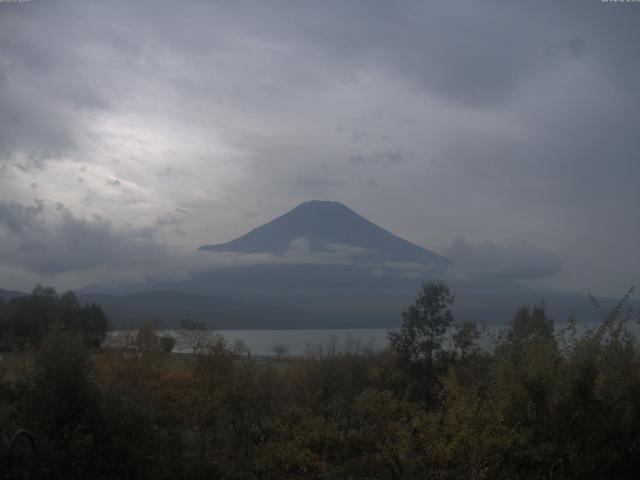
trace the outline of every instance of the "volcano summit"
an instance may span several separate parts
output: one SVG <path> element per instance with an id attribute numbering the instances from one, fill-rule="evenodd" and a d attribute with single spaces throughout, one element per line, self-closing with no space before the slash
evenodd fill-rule
<path id="1" fill-rule="evenodd" d="M 298 244 L 303 243 L 311 253 L 323 252 L 330 253 L 342 248 L 349 247 L 359 252 L 358 261 L 375 262 L 413 262 L 436 267 L 446 267 L 450 262 L 447 258 L 405 240 L 374 224 L 339 202 L 313 200 L 301 204 L 285 214 L 267 223 L 232 241 L 217 245 L 206 245 L 199 247 L 200 251 L 252 253 L 270 253 L 276 255 L 284 255 Z"/>

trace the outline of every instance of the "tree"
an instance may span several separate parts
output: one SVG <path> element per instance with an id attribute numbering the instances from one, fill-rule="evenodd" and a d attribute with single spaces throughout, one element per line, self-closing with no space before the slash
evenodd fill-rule
<path id="1" fill-rule="evenodd" d="M 61 322 L 66 330 L 81 332 L 84 336 L 86 345 L 92 348 L 98 348 L 106 336 L 107 326 L 107 319 L 101 307 L 93 303 L 88 304 L 81 306 L 74 292 L 69 290 L 58 298 L 58 308 Z"/>
<path id="2" fill-rule="evenodd" d="M 477 343 L 481 336 L 481 332 L 476 323 L 472 321 L 467 320 L 456 326 L 456 329 L 452 337 L 455 347 L 459 350 L 461 358 L 465 358 L 470 354 L 478 350 L 479 347 Z"/>
<path id="3" fill-rule="evenodd" d="M 90 303 L 83 306 L 81 310 L 82 320 L 82 330 L 84 334 L 86 343 L 89 347 L 96 348 L 104 341 L 108 327 L 108 322 L 107 317 L 102 308 L 98 305 L 94 303 Z"/>
<path id="4" fill-rule="evenodd" d="M 422 290 L 414 303 L 403 312 L 403 323 L 399 330 L 390 331 L 388 336 L 392 348 L 398 356 L 398 368 L 406 376 L 400 387 L 405 389 L 405 396 L 417 400 L 423 401 L 426 406 L 432 405 L 437 399 L 436 386 L 439 368 L 443 367 L 446 362 L 434 363 L 440 357 L 444 358 L 441 351 L 447 330 L 451 324 L 453 317 L 450 308 L 454 300 L 448 288 L 442 281 L 430 281 L 423 284 Z"/>
<path id="5" fill-rule="evenodd" d="M 521 307 L 517 312 L 509 325 L 506 335 L 507 342 L 511 344 L 519 344 L 527 340 L 535 337 L 539 337 L 543 339 L 550 339 L 554 338 L 554 324 L 552 320 L 548 318 L 544 306 L 539 306 L 535 305 L 531 311 L 528 306 Z"/>
<path id="6" fill-rule="evenodd" d="M 164 335 L 159 338 L 160 346 L 160 347 L 164 352 L 169 353 L 173 350 L 176 344 L 176 339 L 173 337 L 169 335 Z"/>
<path id="7" fill-rule="evenodd" d="M 87 346 L 98 349 L 106 334 L 107 328 L 107 318 L 101 307 L 95 304 L 81 305 L 73 292 L 69 291 L 59 296 L 53 288 L 39 285 L 33 291 L 31 295 L 12 299 L 5 308 L 4 318 L 5 336 L 11 339 L 15 347 L 21 350 L 33 346 L 38 345 L 54 324 L 59 324 L 65 330 L 81 333 Z"/>
<path id="8" fill-rule="evenodd" d="M 155 352 L 160 351 L 161 346 L 159 337 L 156 332 L 156 324 L 152 321 L 145 321 L 143 325 L 135 332 L 135 346 L 142 352 Z"/>
<path id="9" fill-rule="evenodd" d="M 16 347 L 20 350 L 39 344 L 47 333 L 51 325 L 59 322 L 58 294 L 53 288 L 37 285 L 30 296 L 15 298 L 10 302 L 9 324 L 13 334 L 13 339 Z"/>
<path id="10" fill-rule="evenodd" d="M 249 347 L 243 339 L 239 339 L 235 340 L 232 346 L 232 350 L 235 355 L 241 356 L 245 354 L 245 353 L 250 357 L 251 353 Z"/>
<path id="11" fill-rule="evenodd" d="M 11 332 L 10 326 L 8 323 L 8 309 L 7 302 L 0 296 L 0 351 L 4 351 L 6 347 L 6 343 Z"/>
<path id="12" fill-rule="evenodd" d="M 181 337 L 185 339 L 186 344 L 191 348 L 193 355 L 200 353 L 205 349 L 207 342 L 207 325 L 203 322 L 188 317 L 180 322 Z"/>
<path id="13" fill-rule="evenodd" d="M 403 322 L 401 328 L 390 332 L 389 337 L 392 348 L 408 363 L 423 362 L 430 363 L 435 353 L 441 350 L 447 329 L 450 327 L 453 317 L 449 307 L 454 303 L 454 297 L 450 293 L 449 288 L 441 281 L 430 281 L 423 284 L 422 290 L 414 303 L 403 312 Z"/>
<path id="14" fill-rule="evenodd" d="M 283 344 L 275 344 L 277 345 L 273 345 L 271 349 L 274 354 L 275 354 L 277 359 L 287 354 L 288 350 L 287 346 Z"/>
<path id="15" fill-rule="evenodd" d="M 44 338 L 34 359 L 33 367 L 27 375 L 23 400 L 18 405 L 27 420 L 25 426 L 34 431 L 39 438 L 41 457 L 47 470 L 66 473 L 64 477 L 56 478 L 94 478 L 92 470 L 97 464 L 95 438 L 95 434 L 100 425 L 99 392 L 93 380 L 94 372 L 88 350 L 85 346 L 83 337 L 78 333 L 65 330 L 59 324 L 53 326 Z"/>

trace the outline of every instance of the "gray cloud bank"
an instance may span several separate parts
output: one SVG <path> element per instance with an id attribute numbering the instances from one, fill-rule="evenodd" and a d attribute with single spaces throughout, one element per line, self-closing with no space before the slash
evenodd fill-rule
<path id="1" fill-rule="evenodd" d="M 126 227 L 118 228 L 108 220 L 98 216 L 88 219 L 78 218 L 62 204 L 38 200 L 28 205 L 0 200 L 0 264 L 52 278 L 75 272 L 85 272 L 104 280 L 109 280 L 108 271 L 118 270 L 123 280 L 142 280 L 148 277 L 180 279 L 205 269 L 263 265 L 356 265 L 371 270 L 373 275 L 415 276 L 419 277 L 433 270 L 433 266 L 418 263 L 396 262 L 379 263 L 371 260 L 368 255 L 376 253 L 354 245 L 332 244 L 323 245 L 322 251 L 314 251 L 306 238 L 296 238 L 282 255 L 263 253 L 246 254 L 237 252 L 179 252 L 165 245 L 158 238 L 158 229 L 175 223 L 175 218 L 159 218 L 150 226 L 143 228 Z M 561 271 L 560 258 L 549 252 L 537 249 L 526 243 L 501 248 L 489 241 L 475 246 L 458 237 L 445 253 L 454 261 L 452 276 L 495 277 L 507 279 L 545 278 Z"/>
<path id="2" fill-rule="evenodd" d="M 464 273 L 474 276 L 484 277 L 483 276 L 514 279 L 536 279 L 549 277 L 558 274 L 562 269 L 561 259 L 551 252 L 536 248 L 527 243 L 514 244 L 507 247 L 501 247 L 490 241 L 480 244 L 474 245 L 461 238 L 456 238 L 446 253 Z"/>
<path id="3" fill-rule="evenodd" d="M 136 229 L 116 230 L 109 220 L 97 216 L 89 220 L 78 218 L 62 204 L 52 204 L 41 200 L 27 206 L 12 202 L 0 202 L 0 262 L 15 267 L 21 267 L 36 273 L 51 275 L 100 267 L 117 269 L 137 267 L 148 267 L 167 254 L 167 250 L 154 241 L 152 229 Z"/>
<path id="4" fill-rule="evenodd" d="M 636 222 L 640 172 L 638 124 L 640 72 L 638 57 L 640 5 L 594 1 L 486 2 L 295 2 L 34 1 L 0 4 L 0 197 L 4 219 L 2 252 L 0 283 L 24 287 L 16 271 L 30 272 L 29 281 L 39 275 L 63 275 L 70 286 L 92 275 L 119 277 L 123 269 L 142 277 L 154 258 L 182 258 L 197 245 L 227 241 L 311 198 L 339 200 L 392 232 L 431 249 L 444 251 L 457 235 L 469 240 L 451 247 L 474 274 L 534 277 L 548 287 L 616 293 L 639 280 L 640 223 Z M 494 257 L 500 268 L 482 266 L 482 257 Z M 79 237 L 77 257 L 71 258 L 68 244 Z M 92 250 L 105 252 L 99 266 L 92 257 Z M 521 245 L 502 250 L 495 245 Z M 556 252 L 560 262 L 543 252 Z"/>

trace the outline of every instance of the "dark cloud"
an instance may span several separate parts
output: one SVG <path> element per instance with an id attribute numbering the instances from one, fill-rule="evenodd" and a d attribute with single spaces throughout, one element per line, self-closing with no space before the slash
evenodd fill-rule
<path id="1" fill-rule="evenodd" d="M 535 279 L 548 277 L 558 274 L 562 269 L 561 259 L 551 252 L 536 248 L 527 243 L 514 244 L 507 247 L 501 247 L 492 242 L 486 242 L 475 246 L 464 239 L 457 237 L 446 251 L 447 256 L 453 260 L 456 268 L 461 269 L 461 272 L 472 276 L 505 278 L 512 279 Z"/>
<path id="2" fill-rule="evenodd" d="M 90 238 L 90 230 L 104 233 L 110 242 L 141 242 L 140 230 L 156 220 L 175 248 L 187 248 L 241 234 L 309 198 L 339 199 L 393 232 L 431 248 L 444 248 L 457 234 L 473 240 L 489 238 L 501 245 L 529 243 L 557 252 L 565 267 L 552 278 L 558 287 L 616 291 L 638 281 L 637 245 L 640 237 L 636 206 L 640 203 L 637 116 L 640 106 L 640 64 L 638 57 L 640 10 L 637 5 L 579 1 L 499 2 L 406 2 L 392 5 L 384 0 L 309 2 L 193 2 L 135 1 L 94 2 L 33 0 L 26 3 L 2 5 L 0 20 L 0 196 L 5 234 L 24 245 L 12 261 L 43 272 L 92 265 L 89 260 L 55 264 L 32 260 L 47 242 L 38 237 L 65 239 L 64 229 Z M 37 194 L 46 199 L 44 211 L 34 212 L 32 183 L 38 185 Z M 189 217 L 176 223 L 165 213 L 184 206 Z M 64 202 L 66 214 L 51 209 L 55 201 Z M 129 222 L 132 228 L 121 230 L 113 226 Z"/>
<path id="3" fill-rule="evenodd" d="M 38 200 L 32 205 L 24 206 L 15 202 L 4 203 L 0 203 L 0 224 L 7 228 L 11 232 L 22 237 L 27 229 L 29 229 L 38 215 L 41 214 L 44 208 L 44 201 Z"/>
<path id="4" fill-rule="evenodd" d="M 0 202 L 0 264 L 9 265 L 42 274 L 57 274 L 71 271 L 98 268 L 130 268 L 135 265 L 139 268 L 149 267 L 168 252 L 153 240 L 153 231 L 139 228 L 117 229 L 109 220 L 96 216 L 90 219 L 77 218 L 62 204 L 52 205 L 41 200 L 31 205 L 23 205 L 13 202 Z"/>
<path id="5" fill-rule="evenodd" d="M 326 2 L 312 5 L 296 2 L 284 2 L 288 15 L 276 16 L 269 4 L 236 5 L 230 12 L 234 24 L 272 41 L 294 40 L 300 51 L 311 53 L 319 60 L 339 64 L 342 68 L 353 70 L 372 65 L 392 71 L 418 89 L 433 91 L 455 102 L 480 107 L 502 104 L 514 98 L 531 77 L 556 66 L 548 60 L 551 51 L 558 57 L 562 52 L 554 45 L 565 45 L 564 50 L 576 59 L 584 57 L 593 49 L 593 55 L 603 55 L 626 41 L 633 45 L 639 34 L 632 26 L 639 13 L 628 8 L 621 12 L 597 2 L 584 3 L 576 0 L 560 3 L 549 1 L 535 2 L 525 5 L 511 3 L 489 2 L 482 5 L 472 2 L 433 5 L 425 2 L 407 2 L 393 9 L 385 1 L 353 2 Z M 638 68 L 634 65 L 631 72 L 616 65 L 615 75 L 628 76 L 638 75 Z M 628 47 L 617 53 L 613 57 L 629 56 Z"/>

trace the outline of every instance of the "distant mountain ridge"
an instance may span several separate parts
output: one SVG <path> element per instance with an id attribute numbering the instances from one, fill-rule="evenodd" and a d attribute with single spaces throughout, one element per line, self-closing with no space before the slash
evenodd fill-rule
<path id="1" fill-rule="evenodd" d="M 545 303 L 551 316 L 558 322 L 564 321 L 573 313 L 581 321 L 599 321 L 599 315 L 582 295 L 533 290 L 509 279 L 500 278 L 455 276 L 449 268 L 453 264 L 449 259 L 405 240 L 377 226 L 340 203 L 315 200 L 303 203 L 281 216 L 230 242 L 199 247 L 204 257 L 210 252 L 238 252 L 242 254 L 268 253 L 274 258 L 257 257 L 234 265 L 224 264 L 195 272 L 181 280 L 168 281 L 149 279 L 141 283 L 94 285 L 79 289 L 77 293 L 82 302 L 94 302 L 103 306 L 114 328 L 130 328 L 150 319 L 159 319 L 165 327 L 173 327 L 184 318 L 193 317 L 219 329 L 342 328 L 390 327 L 400 324 L 402 310 L 414 300 L 422 281 L 444 279 L 457 299 L 453 308 L 457 319 L 478 321 L 487 324 L 507 324 L 519 306 Z M 602 305 L 605 310 L 615 307 L 615 299 L 603 299 Z M 24 294 L 0 290 L 0 298 L 10 298 Z"/>
<path id="2" fill-rule="evenodd" d="M 26 296 L 29 294 L 23 292 L 10 290 L 0 289 L 0 298 L 4 300 L 5 301 L 9 301 L 14 298 Z"/>
<path id="3" fill-rule="evenodd" d="M 168 290 L 153 290 L 124 295 L 88 294 L 79 295 L 79 300 L 83 303 L 95 303 L 101 306 L 109 319 L 111 329 L 127 329 L 139 327 L 146 320 L 158 320 L 160 328 L 177 328 L 181 320 L 188 318 L 194 318 L 207 324 L 210 329 L 285 329 L 308 328 L 321 325 L 325 328 L 341 328 L 347 326 L 352 328 L 377 327 L 388 327 L 397 324 L 399 314 L 391 315 L 387 312 L 362 312 L 358 314 L 343 312 L 320 312 L 297 308 L 257 305 L 220 297 L 200 295 Z"/>
<path id="4" fill-rule="evenodd" d="M 447 258 L 403 239 L 376 225 L 339 202 L 313 200 L 301 204 L 288 212 L 234 240 L 219 245 L 204 245 L 199 247 L 199 251 L 283 254 L 291 248 L 292 242 L 301 239 L 306 240 L 312 252 L 330 252 L 342 246 L 359 247 L 362 251 L 361 255 L 369 261 L 392 262 L 415 262 L 438 267 L 445 267 L 451 262 Z"/>
<path id="5" fill-rule="evenodd" d="M 117 295 L 100 298 L 112 318 L 129 321 L 151 316 L 164 317 L 169 325 L 181 314 L 190 315 L 208 322 L 217 328 L 347 328 L 398 325 L 403 309 L 412 302 L 422 282 L 432 279 L 445 279 L 456 297 L 454 311 L 459 319 L 472 319 L 489 325 L 509 322 L 518 307 L 545 301 L 556 320 L 566 319 L 573 311 L 583 320 L 593 320 L 596 315 L 586 300 L 580 296 L 532 290 L 509 279 L 481 278 L 459 278 L 451 275 L 449 259 L 405 240 L 379 227 L 339 202 L 313 200 L 299 205 L 288 212 L 234 240 L 218 245 L 204 245 L 198 249 L 205 255 L 209 252 L 238 252 L 242 254 L 266 253 L 275 256 L 266 263 L 247 263 L 215 267 L 195 273 L 180 281 L 149 280 L 139 285 L 94 286 L 81 294 L 110 292 Z M 175 292 L 165 297 L 143 290 L 160 290 Z M 344 262 L 334 262 L 335 254 L 342 248 Z"/>

